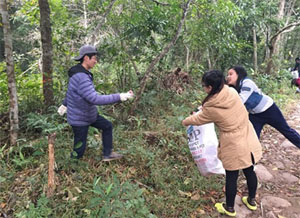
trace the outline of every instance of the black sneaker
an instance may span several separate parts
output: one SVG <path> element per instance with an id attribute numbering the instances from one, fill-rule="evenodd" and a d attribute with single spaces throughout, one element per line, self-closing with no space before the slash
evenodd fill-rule
<path id="1" fill-rule="evenodd" d="M 103 159 L 103 161 L 109 161 L 113 160 L 120 159 L 124 156 L 123 155 L 115 152 L 110 152 L 112 153 L 108 156 L 104 156 Z"/>

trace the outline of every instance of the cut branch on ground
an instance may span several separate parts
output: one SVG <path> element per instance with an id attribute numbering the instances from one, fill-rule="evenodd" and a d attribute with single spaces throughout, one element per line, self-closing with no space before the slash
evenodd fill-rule
<path id="1" fill-rule="evenodd" d="M 48 178 L 48 183 L 47 196 L 48 198 L 52 196 L 54 194 L 55 186 L 55 182 L 54 165 L 55 161 L 54 150 L 54 144 L 56 137 L 56 133 L 54 133 L 48 136 L 48 141 L 49 157 L 49 161 Z"/>

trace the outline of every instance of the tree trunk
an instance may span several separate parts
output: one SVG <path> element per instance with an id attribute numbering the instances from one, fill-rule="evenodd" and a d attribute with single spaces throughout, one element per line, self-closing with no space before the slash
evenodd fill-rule
<path id="1" fill-rule="evenodd" d="M 256 30 L 254 26 L 252 30 L 253 30 L 253 60 L 254 72 L 258 72 L 258 67 L 257 52 L 257 43 Z"/>
<path id="2" fill-rule="evenodd" d="M 285 21 L 285 26 L 289 24 L 290 20 L 291 17 L 294 12 L 294 8 L 295 6 L 296 0 L 292 0 L 287 2 L 287 6 L 286 6 L 288 9 L 286 13 L 285 17 L 286 23 Z M 285 46 L 286 46 L 288 41 L 291 41 L 284 35 L 283 34 L 282 41 L 281 45 L 283 49 L 284 50 L 285 50 Z M 289 56 L 288 56 L 284 55 L 286 56 L 281 57 L 281 61 L 286 60 L 284 59 L 289 59 Z M 291 51 L 291 54 L 293 54 L 293 48 Z"/>
<path id="3" fill-rule="evenodd" d="M 47 107 L 53 104 L 54 103 L 53 88 L 53 81 L 52 77 L 53 65 L 53 58 L 52 37 L 51 27 L 50 14 L 50 10 L 48 0 L 39 0 L 40 16 L 40 29 L 41 33 L 42 51 L 42 64 L 43 84 L 43 88 L 44 102 L 46 106 Z"/>
<path id="4" fill-rule="evenodd" d="M 210 52 L 208 47 L 207 52 L 207 59 L 208 69 L 211 70 L 212 69 L 212 65 L 210 57 Z"/>
<path id="5" fill-rule="evenodd" d="M 8 12 L 6 0 L 0 0 L 0 12 L 2 15 L 2 20 L 4 37 L 5 49 L 5 55 L 7 70 L 6 69 L 7 75 L 8 84 L 9 98 L 9 108 L 10 136 L 10 143 L 11 145 L 15 145 L 17 141 L 18 135 L 19 124 L 18 111 L 18 105 L 17 92 L 15 74 L 14 69 L 13 52 L 12 39 L 12 35 L 9 21 L 9 17 Z"/>
<path id="6" fill-rule="evenodd" d="M 252 29 L 253 33 L 253 60 L 254 72 L 258 72 L 258 67 L 257 52 L 257 39 L 256 30 L 256 26 L 255 23 Z M 253 0 L 253 8 L 255 12 L 256 10 L 256 2 L 257 1 Z"/>
<path id="7" fill-rule="evenodd" d="M 271 74 L 271 73 L 273 66 L 273 59 L 272 61 L 274 49 L 272 45 L 270 46 L 269 47 L 269 56 L 267 60 L 267 66 L 265 72 L 267 74 Z"/>
<path id="8" fill-rule="evenodd" d="M 55 187 L 55 182 L 54 165 L 55 161 L 54 150 L 54 144 L 56 136 L 56 134 L 54 133 L 48 136 L 48 142 L 49 156 L 49 160 L 48 177 L 48 182 L 47 197 L 51 197 L 54 193 Z"/>
<path id="9" fill-rule="evenodd" d="M 270 53 L 268 44 L 270 36 L 271 29 L 268 25 L 268 28 L 267 26 L 264 32 L 265 38 L 266 38 L 265 43 L 265 49 L 266 47 L 265 51 L 264 62 L 267 62 L 269 59 L 269 55 Z"/>
<path id="10" fill-rule="evenodd" d="M 278 20 L 282 20 L 285 14 L 284 15 L 284 10 L 286 1 L 284 0 L 280 0 L 279 4 L 279 8 L 278 12 L 277 17 Z M 278 36 L 274 45 L 274 55 L 277 55 L 280 49 L 281 45 L 280 40 L 281 42 L 281 35 L 278 35 Z"/>
<path id="11" fill-rule="evenodd" d="M 86 9 L 87 4 L 86 0 L 83 0 L 82 5 L 83 3 L 83 18 L 84 16 L 83 24 L 85 32 L 86 33 L 88 28 L 88 24 L 86 23 L 88 23 L 87 16 L 87 7 Z M 88 34 L 85 38 L 84 42 L 86 43 L 84 44 L 88 44 L 88 37 L 90 37 Z"/>
<path id="12" fill-rule="evenodd" d="M 186 67 L 186 70 L 189 71 L 189 62 L 190 54 L 190 50 L 187 45 L 185 45 L 186 51 L 186 65 L 185 63 Z"/>

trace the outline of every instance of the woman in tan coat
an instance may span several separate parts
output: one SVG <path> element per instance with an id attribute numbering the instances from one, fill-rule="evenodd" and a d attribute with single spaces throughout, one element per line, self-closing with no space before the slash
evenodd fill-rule
<path id="1" fill-rule="evenodd" d="M 243 170 L 247 180 L 247 184 L 249 193 L 248 197 L 243 197 L 242 200 L 247 207 L 251 210 L 256 210 L 257 208 L 255 201 L 255 198 L 257 186 L 257 178 L 252 166 L 261 158 L 262 154 L 261 146 L 253 127 L 248 117 L 248 113 L 243 104 L 237 92 L 233 89 L 224 84 L 225 79 L 223 73 L 217 70 L 213 70 L 205 73 L 202 78 L 202 85 L 205 91 L 208 95 L 204 100 L 202 106 L 202 110 L 197 114 L 189 116 L 182 122 L 184 126 L 193 125 L 201 125 L 212 122 L 219 128 L 219 138 L 218 157 L 221 160 L 226 171 L 226 203 L 217 203 L 215 206 L 219 212 L 231 216 L 235 216 L 234 203 L 237 190 L 237 182 L 239 170 Z"/>

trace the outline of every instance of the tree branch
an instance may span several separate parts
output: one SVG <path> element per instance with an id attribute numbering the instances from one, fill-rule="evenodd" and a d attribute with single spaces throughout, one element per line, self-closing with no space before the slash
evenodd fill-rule
<path id="1" fill-rule="evenodd" d="M 270 39 L 270 45 L 272 46 L 274 41 L 276 41 L 277 37 L 281 34 L 292 31 L 295 27 L 300 25 L 300 21 L 296 22 L 295 22 L 288 25 L 284 27 L 275 33 Z"/>
<path id="2" fill-rule="evenodd" d="M 96 36 L 101 28 L 105 22 L 107 16 L 111 10 L 113 5 L 116 1 L 117 0 L 112 0 L 105 13 L 99 23 L 96 27 L 91 35 L 91 39 L 90 44 L 93 45 L 94 45 L 96 40 Z"/>
<path id="3" fill-rule="evenodd" d="M 151 0 L 158 5 L 166 6 L 170 6 L 171 5 L 167 3 L 163 3 L 156 1 L 158 0 Z"/>
<path id="4" fill-rule="evenodd" d="M 159 60 L 164 57 L 169 50 L 176 42 L 178 38 L 180 33 L 187 14 L 188 9 L 190 4 L 192 0 L 188 0 L 183 10 L 182 18 L 181 19 L 176 32 L 172 40 L 162 51 L 151 63 L 149 67 L 147 69 L 142 79 L 140 84 L 140 88 L 138 91 L 132 107 L 131 108 L 129 114 L 132 115 L 145 89 L 147 81 L 149 77 L 150 73 Z"/>

